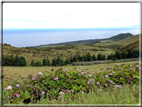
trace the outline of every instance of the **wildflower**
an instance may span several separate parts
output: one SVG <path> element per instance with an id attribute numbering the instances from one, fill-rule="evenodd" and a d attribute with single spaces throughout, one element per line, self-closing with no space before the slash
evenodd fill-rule
<path id="1" fill-rule="evenodd" d="M 18 97 L 19 99 L 20 95 L 19 93 L 18 93 L 16 93 L 16 97 Z"/>
<path id="2" fill-rule="evenodd" d="M 62 68 L 59 68 L 59 70 L 62 70 Z"/>
<path id="3" fill-rule="evenodd" d="M 43 95 L 46 93 L 43 91 L 40 93 Z"/>
<path id="4" fill-rule="evenodd" d="M 92 80 L 95 81 L 94 77 Z"/>
<path id="5" fill-rule="evenodd" d="M 73 93 L 74 93 L 74 90 L 73 89 L 69 90 Z"/>
<path id="6" fill-rule="evenodd" d="M 113 71 L 112 73 L 114 74 L 116 72 Z"/>
<path id="7" fill-rule="evenodd" d="M 51 70 L 52 71 L 54 71 L 53 67 Z"/>
<path id="8" fill-rule="evenodd" d="M 89 81 L 92 81 L 92 79 L 89 79 Z"/>
<path id="9" fill-rule="evenodd" d="M 119 67 L 118 70 L 121 70 L 121 67 Z"/>
<path id="10" fill-rule="evenodd" d="M 91 74 L 87 75 L 90 77 L 91 77 Z"/>
<path id="11" fill-rule="evenodd" d="M 132 67 L 132 65 L 129 66 Z"/>
<path id="12" fill-rule="evenodd" d="M 66 69 L 65 71 L 67 72 L 69 70 Z"/>
<path id="13" fill-rule="evenodd" d="M 54 80 L 58 80 L 58 77 L 55 77 Z"/>
<path id="14" fill-rule="evenodd" d="M 29 83 L 27 86 L 28 87 L 30 87 Z"/>
<path id="15" fill-rule="evenodd" d="M 120 88 L 122 86 L 118 85 L 115 85 L 116 88 Z"/>
<path id="16" fill-rule="evenodd" d="M 105 75 L 106 78 L 108 78 L 108 75 Z"/>
<path id="17" fill-rule="evenodd" d="M 87 83 L 88 84 L 90 84 L 89 80 Z"/>
<path id="18" fill-rule="evenodd" d="M 61 92 L 58 94 L 61 95 L 65 93 Z"/>
<path id="19" fill-rule="evenodd" d="M 97 85 L 100 85 L 100 82 L 96 82 Z"/>
<path id="20" fill-rule="evenodd" d="M 132 64 L 134 64 L 133 61 Z"/>
<path id="21" fill-rule="evenodd" d="M 108 84 L 106 83 L 103 84 L 106 88 Z"/>
<path id="22" fill-rule="evenodd" d="M 139 68 L 138 64 L 136 67 L 137 68 Z"/>
<path id="23" fill-rule="evenodd" d="M 12 89 L 12 86 L 9 86 L 5 89 L 9 90 Z"/>
<path id="24" fill-rule="evenodd" d="M 31 81 L 32 79 L 33 81 L 36 80 L 36 77 L 32 77 Z"/>
<path id="25" fill-rule="evenodd" d="M 82 94 L 84 94 L 84 91 L 81 91 Z"/>
<path id="26" fill-rule="evenodd" d="M 38 72 L 38 76 L 44 75 L 40 72 Z"/>
<path id="27" fill-rule="evenodd" d="M 112 82 L 114 81 L 110 80 L 111 83 L 114 83 Z"/>
<path id="28" fill-rule="evenodd" d="M 110 73 L 109 72 L 109 76 L 112 76 L 114 74 Z"/>
<path id="29" fill-rule="evenodd" d="M 76 70 L 79 71 L 79 69 Z"/>
<path id="30" fill-rule="evenodd" d="M 20 87 L 19 83 L 18 85 L 17 83 L 16 87 Z"/>
<path id="31" fill-rule="evenodd" d="M 81 72 L 82 75 L 85 73 Z"/>
<path id="32" fill-rule="evenodd" d="M 116 65 L 119 66 L 119 64 Z"/>
<path id="33" fill-rule="evenodd" d="M 99 91 L 102 91 L 102 89 L 99 89 Z"/>
<path id="34" fill-rule="evenodd" d="M 107 70 L 109 70 L 109 67 L 107 67 Z"/>

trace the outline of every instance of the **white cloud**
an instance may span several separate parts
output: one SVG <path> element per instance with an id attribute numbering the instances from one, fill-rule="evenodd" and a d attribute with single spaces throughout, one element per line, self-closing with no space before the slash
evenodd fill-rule
<path id="1" fill-rule="evenodd" d="M 140 23 L 140 4 L 138 3 L 4 3 L 3 8 L 3 27 L 6 28 L 82 28 L 103 27 L 122 27 L 134 25 L 139 25 Z M 9 20 L 11 21 L 6 21 Z"/>

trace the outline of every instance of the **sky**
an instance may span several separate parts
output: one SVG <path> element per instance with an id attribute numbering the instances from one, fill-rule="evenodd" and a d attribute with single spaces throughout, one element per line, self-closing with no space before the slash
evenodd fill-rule
<path id="1" fill-rule="evenodd" d="M 110 28 L 114 28 L 118 29 L 123 28 L 133 28 L 137 29 L 137 33 L 139 33 L 138 27 L 140 26 L 140 4 L 138 3 L 3 3 L 3 30 L 15 30 L 15 35 L 17 31 L 18 33 L 18 29 L 27 29 L 27 31 L 35 29 L 63 29 L 67 28 L 69 29 L 94 28 L 94 29 L 99 28 L 107 29 Z M 5 42 L 10 41 L 5 39 L 4 38 L 7 34 L 8 33 L 6 33 L 3 34 L 3 41 Z M 85 34 L 81 39 L 85 38 Z M 96 38 L 95 35 L 94 38 Z M 52 37 L 49 38 L 52 39 Z"/>

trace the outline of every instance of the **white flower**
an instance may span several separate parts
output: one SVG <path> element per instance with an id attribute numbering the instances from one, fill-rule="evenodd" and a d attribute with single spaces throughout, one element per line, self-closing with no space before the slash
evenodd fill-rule
<path id="1" fill-rule="evenodd" d="M 40 93 L 43 95 L 46 93 L 43 91 Z"/>
<path id="2" fill-rule="evenodd" d="M 91 74 L 87 75 L 90 77 L 91 77 Z"/>
<path id="3" fill-rule="evenodd" d="M 61 92 L 58 94 L 61 95 L 65 93 Z"/>
<path id="4" fill-rule="evenodd" d="M 132 64 L 134 64 L 133 61 Z"/>
<path id="5" fill-rule="evenodd" d="M 38 76 L 44 75 L 40 72 L 38 72 Z"/>
<path id="6" fill-rule="evenodd" d="M 85 73 L 81 72 L 82 75 Z"/>
<path id="7" fill-rule="evenodd" d="M 114 74 L 110 73 L 108 74 L 111 76 Z"/>
<path id="8" fill-rule="evenodd" d="M 58 77 L 55 77 L 54 80 L 58 80 Z"/>
<path id="9" fill-rule="evenodd" d="M 109 75 L 105 75 L 106 79 L 108 76 Z"/>
<path id="10" fill-rule="evenodd" d="M 20 87 L 19 83 L 18 85 L 17 83 L 16 87 Z"/>
<path id="11" fill-rule="evenodd" d="M 12 86 L 9 86 L 5 89 L 9 90 L 12 89 Z"/>
<path id="12" fill-rule="evenodd" d="M 114 74 L 116 72 L 113 71 L 112 73 Z"/>
<path id="13" fill-rule="evenodd" d="M 82 94 L 84 94 L 84 91 L 81 91 Z"/>
<path id="14" fill-rule="evenodd" d="M 76 70 L 79 71 L 79 69 Z"/>

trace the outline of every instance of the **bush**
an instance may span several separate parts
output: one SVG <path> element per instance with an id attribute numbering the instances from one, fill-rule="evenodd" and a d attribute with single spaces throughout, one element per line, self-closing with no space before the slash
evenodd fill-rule
<path id="1" fill-rule="evenodd" d="M 39 72 L 37 76 L 34 77 L 31 75 L 24 79 L 24 84 L 22 84 L 16 81 L 11 85 L 13 86 L 3 86 L 3 99 L 4 103 L 11 103 L 15 104 L 26 103 L 32 103 L 30 102 L 35 101 L 37 102 L 41 97 L 46 98 L 53 99 L 57 99 L 62 96 L 65 97 L 68 95 L 72 100 L 76 94 L 80 92 L 84 93 L 88 93 L 92 90 L 94 90 L 101 89 L 106 91 L 107 87 L 111 87 L 113 86 L 117 88 L 121 88 L 122 86 L 120 85 L 125 85 L 130 84 L 134 85 L 134 84 L 138 85 L 139 83 L 139 70 L 138 63 L 136 63 L 131 65 L 130 64 L 124 65 L 125 64 L 120 65 L 116 65 L 116 67 L 112 68 L 107 67 L 107 69 L 103 72 L 96 73 L 90 74 L 91 73 L 84 71 L 86 70 L 80 70 L 75 68 L 70 71 L 66 70 L 63 70 L 63 68 L 59 68 L 58 70 L 54 71 L 46 71 L 43 73 Z"/>

